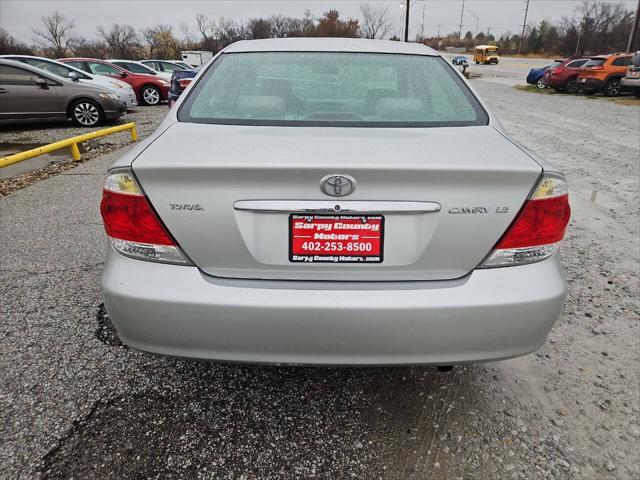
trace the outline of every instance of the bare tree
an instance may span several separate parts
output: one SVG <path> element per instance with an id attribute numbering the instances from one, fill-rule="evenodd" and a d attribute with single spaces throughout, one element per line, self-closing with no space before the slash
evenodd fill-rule
<path id="1" fill-rule="evenodd" d="M 9 32 L 3 28 L 0 28 L 0 54 L 14 54 L 33 55 L 33 49 L 27 45 L 19 41 L 9 34 Z"/>
<path id="2" fill-rule="evenodd" d="M 128 59 L 132 59 L 138 56 L 140 47 L 137 34 L 134 27 L 130 25 L 120 24 L 117 23 L 112 25 L 108 32 L 102 26 L 98 26 L 97 30 L 108 46 L 111 54 L 117 58 Z"/>
<path id="3" fill-rule="evenodd" d="M 290 23 L 288 18 L 280 14 L 273 14 L 269 19 L 271 26 L 271 38 L 282 38 L 287 36 L 288 28 Z"/>
<path id="4" fill-rule="evenodd" d="M 103 59 L 108 57 L 109 47 L 104 41 L 98 40 L 89 40 L 83 37 L 79 37 L 74 43 L 73 49 L 74 55 L 78 57 L 99 58 Z"/>
<path id="5" fill-rule="evenodd" d="M 363 19 L 360 29 L 364 37 L 370 39 L 380 39 L 385 38 L 391 29 L 391 24 L 388 6 L 377 8 L 367 3 L 360 4 L 360 9 Z"/>
<path id="6" fill-rule="evenodd" d="M 149 55 L 153 58 L 167 59 L 178 58 L 180 51 L 180 47 L 178 41 L 173 34 L 173 29 L 170 25 L 158 24 L 143 30 L 143 35 L 148 51 Z"/>
<path id="7" fill-rule="evenodd" d="M 249 20 L 246 26 L 247 34 L 250 39 L 263 39 L 271 37 L 272 27 L 271 22 L 267 19 L 259 18 L 255 18 Z"/>
<path id="8" fill-rule="evenodd" d="M 219 43 L 219 48 L 221 49 L 232 43 L 245 38 L 244 26 L 232 19 L 227 17 L 219 17 L 216 23 L 215 34 L 216 32 L 216 37 Z"/>
<path id="9" fill-rule="evenodd" d="M 189 25 L 185 22 L 180 22 L 180 30 L 182 34 L 182 40 L 181 42 L 183 47 L 187 50 L 193 50 L 198 48 L 198 43 L 190 29 Z"/>
<path id="10" fill-rule="evenodd" d="M 75 39 L 73 34 L 75 26 L 73 21 L 68 21 L 63 15 L 56 11 L 50 15 L 41 17 L 41 24 L 39 28 L 33 30 L 35 37 L 35 42 L 51 56 L 57 58 L 64 57 L 72 45 Z"/>
<path id="11" fill-rule="evenodd" d="M 315 32 L 316 26 L 316 22 L 312 13 L 309 9 L 305 9 L 304 14 L 302 20 L 302 30 L 305 36 L 311 36 Z"/>
<path id="12" fill-rule="evenodd" d="M 215 21 L 211 20 L 206 16 L 200 13 L 196 14 L 196 23 L 198 31 L 202 38 L 200 43 L 202 48 L 209 51 L 216 52 L 218 43 L 216 40 L 216 28 Z"/>

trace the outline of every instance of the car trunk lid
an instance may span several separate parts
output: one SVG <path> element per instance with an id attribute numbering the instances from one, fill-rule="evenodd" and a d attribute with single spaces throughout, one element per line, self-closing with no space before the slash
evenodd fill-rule
<path id="1" fill-rule="evenodd" d="M 454 279 L 466 275 L 487 255 L 514 218 L 541 173 L 541 166 L 491 126 L 444 128 L 359 128 L 240 126 L 176 123 L 161 135 L 133 164 L 134 172 L 161 219 L 189 257 L 205 273 L 222 277 L 268 279 L 369 281 Z M 291 249 L 294 215 L 318 215 L 370 215 L 362 223 L 383 223 L 380 263 L 292 262 Z M 345 197 L 334 197 L 320 191 L 320 180 L 333 174 L 354 178 L 356 189 Z"/>

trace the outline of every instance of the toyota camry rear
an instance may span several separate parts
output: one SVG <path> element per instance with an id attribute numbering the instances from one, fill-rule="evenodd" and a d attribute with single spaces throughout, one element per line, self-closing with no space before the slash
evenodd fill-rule
<path id="1" fill-rule="evenodd" d="M 239 42 L 225 49 L 196 77 L 155 133 L 118 161 L 106 178 L 101 210 L 110 246 L 102 284 L 106 306 L 122 340 L 136 349 L 166 355 L 228 361 L 308 364 L 450 364 L 515 357 L 540 348 L 562 309 L 567 290 L 557 254 L 570 216 L 567 185 L 562 174 L 509 139 L 463 77 L 433 50 L 418 44 L 346 39 L 283 39 Z"/>

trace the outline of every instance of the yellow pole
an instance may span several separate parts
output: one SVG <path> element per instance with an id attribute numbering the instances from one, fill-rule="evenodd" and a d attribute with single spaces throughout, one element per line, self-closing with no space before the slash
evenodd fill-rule
<path id="1" fill-rule="evenodd" d="M 70 148 L 72 157 L 74 161 L 80 161 L 81 159 L 81 155 L 77 143 L 73 143 Z"/>
<path id="2" fill-rule="evenodd" d="M 0 168 L 1 168 L 47 153 L 64 148 L 70 148 L 72 156 L 75 161 L 80 160 L 80 153 L 77 144 L 88 140 L 127 130 L 131 130 L 131 137 L 134 142 L 138 139 L 135 124 L 129 123 L 104 129 L 73 137 L 19 153 L 0 158 Z"/>

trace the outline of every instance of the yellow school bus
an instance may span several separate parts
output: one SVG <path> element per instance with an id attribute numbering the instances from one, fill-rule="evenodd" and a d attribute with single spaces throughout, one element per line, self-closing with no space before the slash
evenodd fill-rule
<path id="1" fill-rule="evenodd" d="M 480 45 L 475 47 L 474 54 L 474 60 L 476 64 L 482 63 L 487 64 L 493 63 L 498 64 L 499 60 L 498 51 L 498 47 L 493 45 Z"/>

